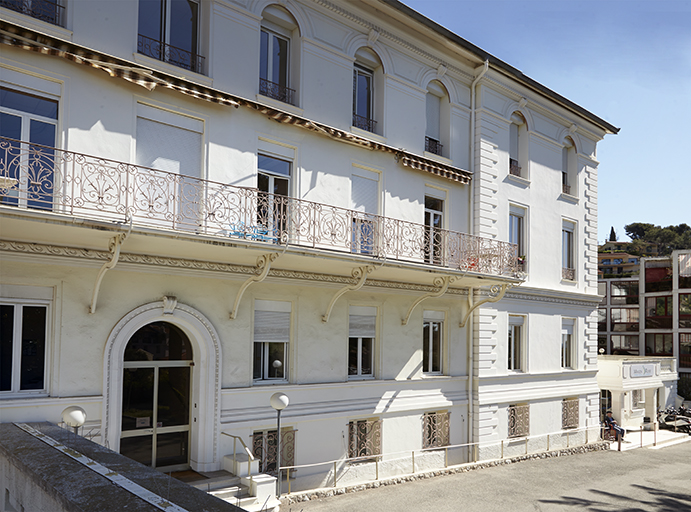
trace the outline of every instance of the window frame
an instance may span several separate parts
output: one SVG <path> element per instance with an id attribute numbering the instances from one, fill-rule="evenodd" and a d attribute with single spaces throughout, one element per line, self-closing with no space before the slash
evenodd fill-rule
<path id="1" fill-rule="evenodd" d="M 0 306 L 8 306 L 13 307 L 11 370 L 11 376 L 9 389 L 0 391 L 0 399 L 39 396 L 48 396 L 49 382 L 49 361 L 51 341 L 52 300 L 35 298 L 9 298 L 1 297 Z M 25 307 L 43 308 L 45 312 L 45 324 L 43 330 L 43 342 L 44 346 L 43 359 L 43 372 L 42 376 L 43 386 L 39 389 L 21 389 L 23 346 L 23 311 Z M 22 328 L 17 329 L 18 325 Z"/>
<path id="2" fill-rule="evenodd" d="M 439 448 L 450 445 L 450 411 L 435 411 L 431 412 L 423 413 L 422 420 L 422 449 L 425 450 Z"/>
<path id="3" fill-rule="evenodd" d="M 613 354 L 617 351 L 622 351 L 620 350 L 636 352 L 628 355 L 639 355 L 640 351 L 640 336 L 638 333 L 634 334 L 611 334 L 609 342 L 610 354 Z M 630 343 L 629 340 L 631 340 L 635 337 L 635 343 Z M 615 340 L 617 344 L 615 347 Z"/>
<path id="4" fill-rule="evenodd" d="M 610 310 L 610 325 L 609 332 L 638 332 L 640 327 L 640 311 L 638 307 L 619 307 L 615 308 L 613 306 Z M 615 316 L 619 316 L 619 320 L 625 316 L 627 320 L 630 320 L 636 316 L 636 321 L 628 321 L 624 322 L 615 320 Z M 622 311 L 631 312 L 621 316 Z M 622 329 L 618 328 L 619 325 L 626 326 Z"/>
<path id="5" fill-rule="evenodd" d="M 561 366 L 562 370 L 570 370 L 577 369 L 576 360 L 577 362 L 576 345 L 575 335 L 576 327 L 576 318 L 570 318 L 568 319 L 562 319 L 561 338 Z"/>
<path id="6" fill-rule="evenodd" d="M 673 295 L 663 295 L 661 296 L 646 297 L 645 302 L 645 329 L 672 329 L 673 323 Z M 664 314 L 658 314 L 660 306 L 659 302 L 663 302 L 662 309 Z"/>
<path id="7" fill-rule="evenodd" d="M 570 397 L 562 399 L 562 430 L 575 429 L 579 428 L 580 414 L 580 401 L 578 397 Z"/>
<path id="8" fill-rule="evenodd" d="M 517 404 L 512 404 L 507 407 L 507 438 L 515 438 L 528 437 L 530 434 L 530 403 L 515 403 Z"/>
<path id="9" fill-rule="evenodd" d="M 444 260 L 445 238 L 444 221 L 445 223 L 445 211 L 446 200 L 434 195 L 425 194 L 424 199 L 424 224 L 425 228 L 424 247 L 424 262 L 430 264 L 443 264 Z M 428 199 L 430 204 L 434 201 L 440 202 L 440 208 L 436 209 L 428 205 Z M 434 225 L 438 218 L 439 226 Z"/>
<path id="10" fill-rule="evenodd" d="M 370 306 L 350 306 L 348 318 L 349 322 L 347 364 L 347 380 L 370 380 L 375 378 L 375 365 L 376 341 L 378 314 L 378 308 Z M 371 336 L 352 336 L 353 323 L 351 317 L 354 316 L 367 317 L 371 319 L 373 326 L 373 331 L 361 333 L 359 334 L 371 334 Z M 371 373 L 363 373 L 362 361 L 363 340 L 370 340 L 371 345 L 369 362 Z M 353 347 L 353 343 L 357 344 L 356 348 L 357 356 L 357 362 L 356 373 L 351 374 L 350 357 Z"/>
<path id="11" fill-rule="evenodd" d="M 691 328 L 691 293 L 679 293 L 678 298 L 679 303 L 678 310 L 678 328 Z"/>
<path id="12" fill-rule="evenodd" d="M 519 259 L 519 266 L 521 270 L 527 269 L 527 227 L 526 223 L 527 215 L 527 208 L 512 204 L 509 204 L 509 232 L 508 241 L 517 245 L 517 253 L 516 255 Z"/>
<path id="13" fill-rule="evenodd" d="M 523 373 L 526 371 L 525 342 L 527 318 L 525 315 L 519 315 L 509 314 L 508 321 L 507 344 L 507 371 L 515 373 Z"/>
<path id="14" fill-rule="evenodd" d="M 375 107 L 374 103 L 375 89 L 375 72 L 360 64 L 355 63 L 353 69 L 353 126 L 363 130 L 376 133 L 376 120 L 374 119 Z M 361 104 L 359 98 L 361 90 L 359 76 L 368 77 L 368 87 L 364 90 L 367 94 L 366 103 L 366 115 L 360 114 Z"/>
<path id="15" fill-rule="evenodd" d="M 422 345 L 423 356 L 422 367 L 422 373 L 429 376 L 438 375 L 443 375 L 444 371 L 444 334 L 445 313 L 440 311 L 423 311 L 423 318 Z M 433 325 L 437 325 L 439 335 L 437 351 L 438 369 L 434 369 L 433 362 L 435 360 L 434 339 L 434 332 Z M 424 335 L 426 328 L 428 332 L 427 340 Z M 424 365 L 427 360 L 427 366 Z"/>
<path id="16" fill-rule="evenodd" d="M 691 368 L 691 333 L 679 333 L 679 368 Z"/>
<path id="17" fill-rule="evenodd" d="M 635 305 L 639 304 L 639 285 L 638 281 L 611 281 L 610 303 L 612 305 Z M 628 293 L 624 294 L 616 294 L 615 291 L 619 291 L 623 289 Z M 623 298 L 625 302 L 620 302 L 616 299 L 620 299 Z"/>
<path id="18" fill-rule="evenodd" d="M 358 459 L 350 462 L 363 462 L 377 458 L 381 455 L 382 425 L 382 420 L 377 418 L 352 420 L 347 424 L 348 430 L 347 451 L 348 459 Z"/>
<path id="19" fill-rule="evenodd" d="M 645 356 L 672 356 L 674 347 L 673 334 L 671 333 L 645 333 Z M 664 351 L 666 344 L 669 347 L 670 351 Z M 652 344 L 649 344 L 649 340 L 652 340 Z M 651 347 L 652 351 L 648 351 L 649 347 Z M 658 347 L 663 350 L 659 352 Z"/>
<path id="20" fill-rule="evenodd" d="M 271 383 L 284 383 L 289 382 L 290 366 L 289 368 L 291 339 L 293 325 L 292 312 L 292 303 L 287 301 L 257 300 L 254 304 L 253 312 L 252 361 L 252 380 L 254 384 Z M 288 325 L 286 333 L 282 333 L 283 340 L 277 339 L 258 339 L 257 325 L 266 323 L 257 321 L 257 312 L 287 314 Z M 283 345 L 282 376 L 271 376 L 271 370 L 269 366 L 269 355 L 272 345 L 279 345 Z M 285 316 L 279 320 L 285 321 Z M 256 375 L 259 367 L 259 376 Z M 260 364 L 257 366 L 258 360 Z"/>
<path id="21" fill-rule="evenodd" d="M 576 225 L 573 221 L 563 220 L 562 223 L 562 241 L 561 245 L 562 253 L 562 280 L 574 282 L 577 280 L 576 267 L 576 249 L 575 245 L 576 239 Z"/>

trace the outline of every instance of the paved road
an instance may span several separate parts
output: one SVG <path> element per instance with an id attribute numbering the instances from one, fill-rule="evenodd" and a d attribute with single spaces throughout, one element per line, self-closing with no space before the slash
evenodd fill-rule
<path id="1" fill-rule="evenodd" d="M 654 450 L 645 448 L 621 452 L 612 451 L 596 452 L 551 459 L 533 460 L 461 474 L 449 475 L 283 506 L 281 512 L 371 512 L 393 512 L 419 511 L 448 512 L 579 511 L 608 512 L 612 511 L 635 512 L 643 511 L 672 512 L 691 511 L 691 441 Z"/>

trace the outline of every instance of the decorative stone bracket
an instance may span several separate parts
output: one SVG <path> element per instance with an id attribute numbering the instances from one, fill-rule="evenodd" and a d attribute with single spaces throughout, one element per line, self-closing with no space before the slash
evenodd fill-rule
<path id="1" fill-rule="evenodd" d="M 358 280 L 356 284 L 352 285 L 348 285 L 340 289 L 332 298 L 327 308 L 326 312 L 322 317 L 322 322 L 327 323 L 333 308 L 337 300 L 348 291 L 357 291 L 364 285 L 368 275 L 370 273 L 376 268 L 372 266 L 364 266 L 353 269 L 351 275 Z"/>
<path id="2" fill-rule="evenodd" d="M 273 262 L 279 257 L 279 253 L 270 253 L 260 256 L 257 260 L 257 266 L 255 270 L 255 274 L 246 280 L 242 285 L 239 290 L 234 303 L 233 308 L 230 313 L 230 319 L 235 319 L 236 317 L 240 301 L 244 293 L 251 284 L 264 281 L 267 276 Z"/>
<path id="3" fill-rule="evenodd" d="M 434 285 L 441 288 L 439 290 L 427 293 L 421 296 L 413 302 L 408 311 L 406 316 L 402 320 L 402 325 L 405 326 L 408 322 L 413 311 L 420 303 L 430 298 L 438 298 L 445 294 L 450 284 L 454 282 L 457 278 L 454 276 L 447 276 L 443 277 L 439 276 L 434 279 Z"/>
<path id="4" fill-rule="evenodd" d="M 515 286 L 515 284 L 506 284 L 502 285 L 495 285 L 490 288 L 489 297 L 474 304 L 472 304 L 472 289 L 469 290 L 468 297 L 468 302 L 469 308 L 459 326 L 464 328 L 473 311 L 484 304 L 497 302 L 503 298 L 507 290 Z"/>
<path id="5" fill-rule="evenodd" d="M 111 254 L 111 258 L 108 262 L 104 263 L 99 272 L 93 289 L 92 298 L 89 310 L 89 314 L 94 314 L 96 310 L 97 301 L 101 283 L 107 271 L 115 267 L 118 262 L 122 245 L 129 235 L 129 231 L 126 233 L 121 233 L 115 236 L 110 240 L 109 247 L 109 251 Z"/>

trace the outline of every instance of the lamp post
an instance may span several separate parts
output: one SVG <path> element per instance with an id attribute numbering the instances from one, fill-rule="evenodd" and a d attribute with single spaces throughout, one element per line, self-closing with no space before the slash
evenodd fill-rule
<path id="1" fill-rule="evenodd" d="M 62 418 L 64 423 L 68 426 L 73 428 L 76 436 L 78 433 L 78 428 L 85 424 L 86 418 L 86 413 L 84 409 L 78 406 L 70 406 L 65 409 L 62 413 Z"/>
<path id="2" fill-rule="evenodd" d="M 270 399 L 270 404 L 277 412 L 277 463 L 276 461 L 277 469 L 277 497 L 280 498 L 281 494 L 281 473 L 280 469 L 281 465 L 281 411 L 289 405 L 289 399 L 287 395 L 278 391 L 272 395 Z"/>

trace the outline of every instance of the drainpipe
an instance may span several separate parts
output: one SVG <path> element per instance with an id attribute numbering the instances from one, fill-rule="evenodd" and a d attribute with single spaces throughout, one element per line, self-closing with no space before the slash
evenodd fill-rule
<path id="1" fill-rule="evenodd" d="M 470 192 L 469 210 L 469 218 L 472 229 L 471 234 L 475 235 L 474 193 L 477 182 L 475 174 L 475 135 L 476 113 L 476 86 L 489 69 L 489 61 L 486 59 L 483 65 L 475 69 L 476 74 L 479 71 L 471 85 L 471 115 L 470 138 L 470 170 L 472 174 L 472 188 Z M 473 432 L 474 428 L 473 415 L 474 399 L 473 401 L 474 387 L 474 336 L 473 338 L 474 324 L 471 314 L 467 324 L 467 337 L 468 341 L 467 345 L 468 391 L 468 439 L 471 444 L 473 441 Z M 468 308 L 472 307 L 473 295 L 473 288 L 468 288 Z"/>

